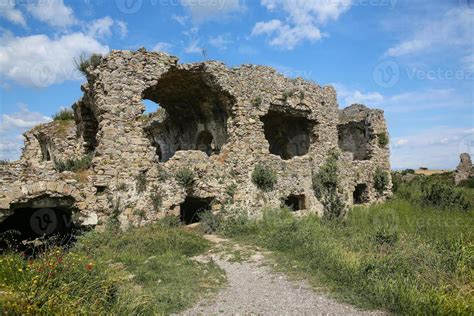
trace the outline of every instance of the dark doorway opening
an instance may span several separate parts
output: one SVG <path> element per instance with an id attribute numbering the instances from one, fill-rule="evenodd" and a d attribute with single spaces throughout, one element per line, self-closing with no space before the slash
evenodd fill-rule
<path id="1" fill-rule="evenodd" d="M 368 188 L 366 184 L 357 184 L 353 193 L 353 204 L 363 204 L 369 202 L 368 193 Z"/>
<path id="2" fill-rule="evenodd" d="M 213 148 L 212 144 L 213 142 L 213 138 L 212 134 L 208 131 L 203 131 L 201 132 L 200 132 L 197 138 L 196 147 L 196 149 L 204 152 L 209 156 L 211 156 L 213 152 Z"/>
<path id="3" fill-rule="evenodd" d="M 204 198 L 186 197 L 185 201 L 180 205 L 180 219 L 182 223 L 187 225 L 195 223 L 200 221 L 200 214 L 206 211 L 211 210 L 211 206 L 212 198 Z"/>
<path id="4" fill-rule="evenodd" d="M 292 211 L 297 211 L 301 210 L 306 209 L 305 196 L 303 195 L 289 195 L 285 200 L 284 202 L 287 207 Z"/>
<path id="5" fill-rule="evenodd" d="M 0 225 L 0 252 L 7 249 L 20 250 L 26 250 L 37 246 L 37 243 L 32 243 L 28 242 L 38 238 L 45 239 L 54 239 L 54 243 L 60 245 L 66 245 L 74 241 L 74 236 L 76 229 L 73 223 L 71 209 L 54 207 L 52 208 L 37 208 L 26 207 L 15 209 L 12 215 L 8 216 Z"/>

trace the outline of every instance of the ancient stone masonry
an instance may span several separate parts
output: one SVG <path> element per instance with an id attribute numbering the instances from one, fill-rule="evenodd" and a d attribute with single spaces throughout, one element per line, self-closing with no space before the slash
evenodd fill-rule
<path id="1" fill-rule="evenodd" d="M 286 78 L 269 67 L 243 65 L 237 68 L 228 68 L 223 63 L 212 61 L 180 65 L 176 57 L 141 49 L 137 51 L 111 51 L 95 69 L 88 68 L 87 82 L 82 87 L 85 96 L 73 105 L 75 121 L 68 124 L 55 122 L 39 126 L 26 133 L 24 153 L 18 162 L 0 166 L 0 221 L 17 212 L 46 207 L 72 213 L 75 224 L 102 224 L 114 216 L 124 228 L 130 225 L 143 225 L 168 215 L 180 216 L 184 222 L 194 222 L 196 213 L 205 208 L 217 212 L 223 207 L 249 210 L 252 215 L 259 216 L 263 207 L 278 207 L 285 204 L 299 214 L 312 213 L 324 214 L 323 206 L 313 194 L 312 173 L 317 172 L 334 148 L 340 153 L 338 161 L 342 195 L 347 206 L 384 200 L 391 192 L 391 182 L 382 191 L 374 189 L 374 176 L 377 170 L 390 171 L 387 129 L 382 111 L 369 109 L 362 105 L 354 105 L 339 111 L 334 88 L 303 80 Z M 54 168 L 54 160 L 77 159 L 88 154 L 93 156 L 91 169 L 80 174 L 68 171 L 58 173 Z M 276 172 L 277 180 L 271 190 L 261 190 L 252 181 L 252 172 L 258 163 Z M 145 99 L 156 103 L 157 112 L 143 115 Z"/>
<path id="2" fill-rule="evenodd" d="M 470 178 L 474 177 L 474 167 L 472 163 L 470 155 L 468 153 L 464 153 L 460 155 L 460 162 L 456 169 L 455 174 L 455 184 L 457 185 L 464 181 L 469 179 Z"/>

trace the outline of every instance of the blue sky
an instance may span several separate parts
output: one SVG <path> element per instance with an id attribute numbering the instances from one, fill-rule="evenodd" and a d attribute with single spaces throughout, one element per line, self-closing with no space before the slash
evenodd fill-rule
<path id="1" fill-rule="evenodd" d="M 21 153 L 22 133 L 36 124 L 47 121 L 60 107 L 68 107 L 81 96 L 80 85 L 85 79 L 74 69 L 73 60 L 83 53 L 106 53 L 112 49 L 134 49 L 145 47 L 150 50 L 162 50 L 179 57 L 181 62 L 189 62 L 216 59 L 233 66 L 249 63 L 273 66 L 289 77 L 302 77 L 322 85 L 332 84 L 337 90 L 340 108 L 356 103 L 384 109 L 391 134 L 392 168 L 455 168 L 461 152 L 474 153 L 474 2 L 470 0 L 208 0 L 93 0 L 72 1 L 51 0 L 0 0 L 0 159 L 17 159 Z"/>

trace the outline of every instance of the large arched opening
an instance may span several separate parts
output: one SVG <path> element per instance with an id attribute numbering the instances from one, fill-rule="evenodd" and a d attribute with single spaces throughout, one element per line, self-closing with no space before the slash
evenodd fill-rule
<path id="1" fill-rule="evenodd" d="M 54 236 L 55 243 L 60 244 L 67 244 L 74 240 L 74 233 L 78 229 L 73 221 L 73 215 L 76 210 L 73 206 L 74 204 L 74 199 L 70 197 L 52 197 L 45 195 L 36 198 L 30 199 L 25 202 L 16 203 L 11 205 L 11 214 L 5 218 L 0 224 L 0 251 L 11 248 L 20 250 L 29 248 L 38 244 L 30 242 L 36 239 L 40 239 L 45 240 Z"/>
<path id="2" fill-rule="evenodd" d="M 227 140 L 227 120 L 230 114 L 232 98 L 215 84 L 211 82 L 201 68 L 191 70 L 178 69 L 168 72 L 159 80 L 157 84 L 145 90 L 142 95 L 143 99 L 150 100 L 160 105 L 157 112 L 151 114 L 152 122 L 147 126 L 146 131 L 162 162 L 169 160 L 178 150 L 200 150 L 209 155 L 219 154 L 220 150 Z"/>

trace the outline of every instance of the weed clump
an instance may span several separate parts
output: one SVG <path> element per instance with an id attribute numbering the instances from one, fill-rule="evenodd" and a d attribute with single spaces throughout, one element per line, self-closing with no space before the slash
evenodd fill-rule
<path id="1" fill-rule="evenodd" d="M 186 189 L 192 187 L 195 181 L 195 174 L 193 170 L 189 168 L 185 167 L 183 167 L 176 172 L 175 177 L 179 185 Z"/>
<path id="2" fill-rule="evenodd" d="M 263 101 L 261 97 L 259 96 L 257 97 L 255 97 L 252 101 L 252 105 L 255 107 L 259 107 L 262 103 Z"/>
<path id="3" fill-rule="evenodd" d="M 277 182 L 277 175 L 275 171 L 271 167 L 261 164 L 257 164 L 254 169 L 251 176 L 252 181 L 261 191 L 265 192 L 269 192 L 273 190 Z"/>
<path id="4" fill-rule="evenodd" d="M 89 154 L 77 159 L 68 159 L 64 161 L 59 160 L 55 160 L 54 163 L 54 167 L 57 172 L 61 172 L 68 171 L 76 172 L 86 170 L 90 168 L 92 164 L 92 158 L 93 158 L 91 154 Z"/>
<path id="5" fill-rule="evenodd" d="M 377 133 L 378 142 L 380 147 L 382 148 L 386 147 L 389 143 L 389 139 L 386 133 L 379 133 L 378 135 Z"/>
<path id="6" fill-rule="evenodd" d="M 74 120 L 74 112 L 70 109 L 60 109 L 58 112 L 53 115 L 53 120 L 56 121 L 67 121 Z"/>
<path id="7" fill-rule="evenodd" d="M 141 193 L 145 191 L 147 186 L 147 180 L 145 172 L 139 172 L 135 177 L 135 179 L 136 189 L 138 193 Z"/>
<path id="8" fill-rule="evenodd" d="M 83 75 L 87 76 L 90 74 L 89 69 L 89 68 L 94 69 L 99 65 L 103 57 L 99 54 L 93 54 L 87 58 L 85 54 L 81 54 L 78 59 L 74 59 L 74 64 L 77 70 L 79 70 Z"/>

